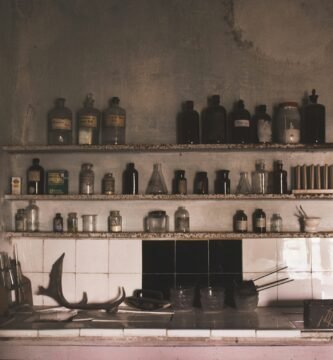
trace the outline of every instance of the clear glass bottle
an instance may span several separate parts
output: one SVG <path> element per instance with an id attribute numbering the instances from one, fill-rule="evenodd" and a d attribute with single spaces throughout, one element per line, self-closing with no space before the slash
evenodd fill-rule
<path id="1" fill-rule="evenodd" d="M 234 110 L 231 115 L 232 142 L 238 144 L 246 144 L 251 142 L 251 117 L 249 111 L 245 109 L 244 100 L 239 100 L 236 104 Z"/>
<path id="2" fill-rule="evenodd" d="M 39 231 L 39 208 L 36 204 L 36 201 L 33 200 L 29 202 L 29 204 L 26 209 L 27 225 L 27 231 L 30 232 L 35 232 Z"/>
<path id="3" fill-rule="evenodd" d="M 175 171 L 174 186 L 173 193 L 175 194 L 186 195 L 187 193 L 187 180 L 185 177 L 185 170 L 177 170 Z"/>
<path id="4" fill-rule="evenodd" d="M 119 211 L 115 210 L 114 211 L 110 211 L 110 214 L 108 218 L 108 231 L 111 232 L 121 232 L 122 230 L 122 218 Z"/>
<path id="5" fill-rule="evenodd" d="M 102 139 L 102 144 L 125 144 L 126 117 L 126 111 L 119 106 L 120 100 L 118 97 L 113 97 L 110 102 L 110 106 L 104 111 L 103 116 Z"/>
<path id="6" fill-rule="evenodd" d="M 285 144 L 295 144 L 300 142 L 300 138 L 301 120 L 299 111 L 298 106 L 296 102 L 286 102 L 281 104 L 280 105 L 277 117 L 277 133 L 279 142 Z"/>
<path id="7" fill-rule="evenodd" d="M 109 173 L 105 174 L 102 180 L 102 194 L 109 195 L 115 194 L 115 180 L 112 173 Z"/>
<path id="8" fill-rule="evenodd" d="M 24 209 L 18 209 L 16 214 L 15 217 L 15 231 L 19 232 L 23 232 L 27 231 L 27 221 L 26 210 Z"/>
<path id="9" fill-rule="evenodd" d="M 238 233 L 243 233 L 248 231 L 248 223 L 247 216 L 243 210 L 237 210 L 233 220 L 234 220 L 234 231 Z"/>
<path id="10" fill-rule="evenodd" d="M 202 143 L 206 144 L 227 143 L 227 118 L 226 111 L 224 107 L 220 105 L 220 95 L 213 95 L 209 100 L 209 106 L 203 111 L 201 131 L 202 131 Z"/>
<path id="11" fill-rule="evenodd" d="M 99 144 L 100 126 L 100 111 L 94 108 L 94 101 L 93 96 L 90 92 L 84 101 L 84 105 L 83 109 L 79 110 L 77 114 L 77 143 L 80 145 L 95 145 Z"/>
<path id="12" fill-rule="evenodd" d="M 267 194 L 268 192 L 268 173 L 265 169 L 265 162 L 262 160 L 257 160 L 255 164 L 255 170 L 252 174 L 252 192 L 255 194 Z"/>
<path id="13" fill-rule="evenodd" d="M 215 184 L 215 189 L 216 194 L 222 194 L 227 195 L 225 194 L 230 194 L 230 180 L 228 176 L 229 176 L 229 170 L 221 170 L 217 171 L 217 176 Z"/>
<path id="14" fill-rule="evenodd" d="M 148 183 L 148 185 L 146 190 L 146 194 L 156 194 L 154 195 L 161 194 L 166 194 L 168 193 L 167 189 L 162 172 L 162 167 L 160 163 L 157 163 L 153 165 L 153 172 Z"/>
<path id="15" fill-rule="evenodd" d="M 63 219 L 60 213 L 56 213 L 56 215 L 53 220 L 53 232 L 63 232 Z"/>
<path id="16" fill-rule="evenodd" d="M 282 223 L 282 219 L 279 213 L 274 213 L 271 218 L 271 232 L 282 232 L 283 230 Z"/>
<path id="17" fill-rule="evenodd" d="M 198 112 L 194 110 L 194 105 L 193 101 L 189 100 L 183 104 L 183 108 L 177 119 L 177 139 L 178 144 L 200 144 L 199 137 L 199 116 Z"/>
<path id="18" fill-rule="evenodd" d="M 253 232 L 256 233 L 265 233 L 266 231 L 266 216 L 265 212 L 261 209 L 256 209 L 253 214 Z"/>
<path id="19" fill-rule="evenodd" d="M 86 195 L 90 195 L 94 193 L 94 173 L 92 169 L 93 165 L 89 163 L 85 163 L 83 164 L 82 164 L 80 173 L 79 178 L 79 193 L 82 194 Z"/>
<path id="20" fill-rule="evenodd" d="M 126 168 L 124 172 L 123 173 L 123 194 L 134 194 L 132 195 L 138 194 L 138 186 L 139 176 L 138 172 L 135 168 L 135 164 L 133 163 L 128 163 Z"/>
<path id="21" fill-rule="evenodd" d="M 48 114 L 48 145 L 71 145 L 73 140 L 72 137 L 72 114 L 71 110 L 65 107 L 65 98 L 57 98 L 55 102 L 55 106 Z"/>
<path id="22" fill-rule="evenodd" d="M 250 194 L 251 192 L 251 186 L 249 181 L 249 177 L 247 172 L 241 172 L 240 175 L 240 179 L 236 189 L 236 194 Z"/>
<path id="23" fill-rule="evenodd" d="M 194 194 L 196 194 L 203 195 L 208 194 L 208 189 L 209 189 L 208 185 L 208 181 L 207 172 L 197 172 L 195 177 L 194 186 Z"/>
<path id="24" fill-rule="evenodd" d="M 277 160 L 275 163 L 275 168 L 273 174 L 273 193 L 276 194 L 286 194 L 288 193 L 287 184 L 287 171 L 283 169 L 283 164 L 281 160 Z"/>
<path id="25" fill-rule="evenodd" d="M 256 108 L 256 112 L 253 118 L 254 134 L 254 140 L 255 142 L 264 143 L 271 143 L 272 141 L 272 120 L 270 116 L 266 113 L 266 105 L 260 105 Z"/>
<path id="26" fill-rule="evenodd" d="M 72 212 L 68 214 L 67 221 L 67 231 L 73 233 L 79 232 L 78 231 L 78 221 L 77 214 L 76 212 Z"/>
<path id="27" fill-rule="evenodd" d="M 189 232 L 190 230 L 190 221 L 189 212 L 183 206 L 179 206 L 175 213 L 175 232 Z"/>
<path id="28" fill-rule="evenodd" d="M 35 157 L 32 161 L 32 165 L 28 168 L 27 173 L 27 194 L 30 195 L 37 195 L 44 194 L 44 170 L 42 166 L 40 166 L 40 159 Z"/>

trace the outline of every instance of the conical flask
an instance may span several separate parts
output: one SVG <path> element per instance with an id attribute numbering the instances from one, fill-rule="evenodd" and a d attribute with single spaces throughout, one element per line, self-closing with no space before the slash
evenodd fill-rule
<path id="1" fill-rule="evenodd" d="M 168 193 L 167 189 L 162 172 L 161 163 L 157 163 L 153 165 L 153 172 L 148 183 L 146 194 L 166 194 Z"/>
<path id="2" fill-rule="evenodd" d="M 251 192 L 251 186 L 248 177 L 248 173 L 246 172 L 241 172 L 240 175 L 240 179 L 238 185 L 236 189 L 236 194 L 250 194 Z"/>

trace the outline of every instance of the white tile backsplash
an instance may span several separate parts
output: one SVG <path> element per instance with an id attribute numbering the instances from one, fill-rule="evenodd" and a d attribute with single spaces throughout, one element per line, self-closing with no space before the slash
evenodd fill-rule
<path id="1" fill-rule="evenodd" d="M 109 240 L 109 272 L 112 274 L 137 274 L 142 272 L 142 240 L 128 240 L 123 239 L 119 240 Z"/>
<path id="2" fill-rule="evenodd" d="M 44 242 L 44 265 L 43 272 L 50 272 L 52 266 L 57 259 L 64 253 L 65 253 L 63 264 L 63 272 L 74 273 L 75 271 L 75 266 L 76 258 L 75 253 L 76 247 L 75 249 L 76 244 L 74 239 L 45 239 Z"/>
<path id="3" fill-rule="evenodd" d="M 76 276 L 76 301 L 81 301 L 83 292 L 86 292 L 88 297 L 88 302 L 106 301 L 109 300 L 109 276 L 106 274 L 82 274 L 78 273 Z"/>
<path id="4" fill-rule="evenodd" d="M 301 271 L 305 272 L 307 271 L 311 272 L 311 252 L 310 239 L 304 238 L 290 239 L 292 238 L 282 238 L 277 240 L 277 244 L 278 264 L 288 266 L 288 271 Z"/>
<path id="5" fill-rule="evenodd" d="M 333 297 L 333 272 L 313 272 L 312 274 L 312 278 L 313 298 L 316 299 L 332 299 Z"/>
<path id="6" fill-rule="evenodd" d="M 322 238 L 324 239 L 317 238 L 313 238 L 311 242 L 312 260 L 312 271 L 333 271 L 333 239 L 329 238 Z"/>
<path id="7" fill-rule="evenodd" d="M 91 239 L 87 240 L 77 240 L 76 245 L 76 273 L 103 273 L 107 274 L 109 269 L 108 264 L 108 258 L 109 254 L 108 247 L 108 240 L 104 239 Z"/>
<path id="8" fill-rule="evenodd" d="M 134 290 L 143 288 L 142 287 L 142 278 L 141 274 L 110 274 L 109 284 L 110 294 L 110 298 L 114 298 L 118 295 L 119 291 L 119 287 L 124 287 L 126 295 L 126 296 L 130 296 L 132 295 Z"/>
<path id="9" fill-rule="evenodd" d="M 29 273 L 34 272 L 38 273 L 43 271 L 43 239 L 27 238 L 14 239 L 13 244 L 17 245 L 18 254 L 18 258 L 21 264 L 22 270 L 25 273 Z M 9 255 L 12 256 L 12 254 Z"/>
<path id="10" fill-rule="evenodd" d="M 279 279 L 289 276 L 290 279 L 294 279 L 294 281 L 281 285 L 277 286 L 278 297 L 278 301 L 286 305 L 293 305 L 297 306 L 302 305 L 302 301 L 312 299 L 312 277 L 310 272 L 285 272 L 277 274 Z"/>

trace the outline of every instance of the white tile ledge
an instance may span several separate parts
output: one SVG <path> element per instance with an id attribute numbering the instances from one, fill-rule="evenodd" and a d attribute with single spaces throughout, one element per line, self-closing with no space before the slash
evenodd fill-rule
<path id="1" fill-rule="evenodd" d="M 248 337 L 255 338 L 256 336 L 256 330 L 252 329 L 218 329 L 214 330 L 211 330 L 211 337 L 214 338 L 222 338 L 226 337 L 241 338 Z"/>
<path id="2" fill-rule="evenodd" d="M 32 330 L 34 329 L 28 330 L 16 330 L 12 329 L 14 330 L 0 330 L 0 337 L 37 337 L 38 335 L 38 330 Z"/>
<path id="3" fill-rule="evenodd" d="M 301 330 L 289 329 L 291 330 L 256 330 L 256 337 L 261 338 L 290 338 L 301 337 Z"/>
<path id="4" fill-rule="evenodd" d="M 205 337 L 209 338 L 211 334 L 211 331 L 208 329 L 170 329 L 168 330 L 167 331 L 167 336 L 170 337 Z"/>

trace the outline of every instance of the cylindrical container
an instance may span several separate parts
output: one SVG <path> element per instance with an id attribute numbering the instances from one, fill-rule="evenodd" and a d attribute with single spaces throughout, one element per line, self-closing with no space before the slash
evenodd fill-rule
<path id="1" fill-rule="evenodd" d="M 256 209 L 254 213 L 253 214 L 253 232 L 256 233 L 265 233 L 266 231 L 266 216 L 265 212 L 261 209 Z"/>
<path id="2" fill-rule="evenodd" d="M 255 170 L 252 174 L 252 192 L 255 194 L 267 194 L 268 192 L 268 173 L 265 169 L 265 162 L 262 160 L 257 160 L 255 164 Z"/>
<path id="3" fill-rule="evenodd" d="M 274 213 L 271 218 L 271 232 L 282 232 L 283 228 L 282 227 L 282 219 L 279 213 Z"/>
<path id="4" fill-rule="evenodd" d="M 48 114 L 48 145 L 72 145 L 72 114 L 71 110 L 65 107 L 65 98 L 58 98 L 55 102 L 55 106 Z"/>
<path id="5" fill-rule="evenodd" d="M 40 159 L 35 157 L 32 161 L 32 165 L 28 168 L 27 173 L 27 194 L 30 195 L 37 195 L 44 194 L 44 170 L 42 166 L 40 166 Z"/>
<path id="6" fill-rule="evenodd" d="M 123 173 L 123 194 L 134 194 L 132 195 L 138 194 L 138 182 L 139 176 L 138 172 L 135 168 L 135 167 L 134 163 L 128 163 L 126 168 L 124 172 Z"/>
<path id="7" fill-rule="evenodd" d="M 183 170 L 177 170 L 175 171 L 174 188 L 174 194 L 178 194 L 185 195 L 187 194 L 187 180 L 185 177 L 185 171 Z"/>
<path id="8" fill-rule="evenodd" d="M 185 207 L 180 206 L 175 213 L 175 232 L 189 232 L 190 230 L 190 220 L 189 213 L 185 208 Z"/>
<path id="9" fill-rule="evenodd" d="M 277 128 L 278 142 L 285 144 L 295 144 L 300 142 L 301 119 L 297 103 L 295 102 L 286 102 L 281 104 L 278 111 L 277 122 Z"/>
<path id="10" fill-rule="evenodd" d="M 203 311 L 208 312 L 215 312 L 223 310 L 225 301 L 225 292 L 224 288 L 218 287 L 206 287 L 200 289 L 200 300 Z"/>
<path id="11" fill-rule="evenodd" d="M 27 225 L 27 231 L 30 232 L 37 232 L 39 229 L 39 209 L 37 205 L 36 206 L 36 201 L 33 200 L 29 202 L 29 204 L 26 209 Z"/>
<path id="12" fill-rule="evenodd" d="M 70 232 L 74 233 L 78 232 L 78 222 L 77 213 L 73 212 L 72 212 L 68 214 L 67 223 L 67 231 Z"/>
<path id="13" fill-rule="evenodd" d="M 194 193 L 197 194 L 203 195 L 204 194 L 208 194 L 208 181 L 207 172 L 197 172 L 194 183 Z"/>
<path id="14" fill-rule="evenodd" d="M 230 180 L 228 176 L 229 176 L 229 170 L 220 170 L 218 171 L 217 172 L 217 177 L 215 185 L 217 195 L 218 194 L 223 194 L 225 195 L 230 194 Z"/>
<path id="15" fill-rule="evenodd" d="M 119 211 L 110 211 L 110 214 L 108 218 L 108 231 L 111 232 L 121 232 L 122 230 L 122 218 Z"/>
<path id="16" fill-rule="evenodd" d="M 15 231 L 20 232 L 28 231 L 27 230 L 27 221 L 26 210 L 24 209 L 18 209 L 16 214 L 15 217 Z"/>
<path id="17" fill-rule="evenodd" d="M 177 119 L 177 140 L 178 144 L 199 144 L 199 116 L 198 112 L 194 110 L 194 105 L 193 101 L 188 101 L 184 102 L 182 111 L 179 115 Z"/>
<path id="18" fill-rule="evenodd" d="M 115 180 L 112 173 L 108 173 L 106 174 L 105 174 L 102 180 L 102 194 L 109 195 L 111 195 L 115 193 Z"/>
<path id="19" fill-rule="evenodd" d="M 53 232 L 63 232 L 63 219 L 60 213 L 56 213 L 56 215 L 53 220 Z"/>
<path id="20" fill-rule="evenodd" d="M 125 110 L 118 105 L 120 101 L 118 97 L 113 97 L 110 102 L 110 106 L 105 110 L 103 114 L 102 135 L 102 144 L 125 144 L 126 115 Z"/>
<path id="21" fill-rule="evenodd" d="M 248 231 L 248 221 L 247 216 L 243 210 L 237 210 L 235 215 L 234 216 L 234 231 L 238 233 L 244 233 Z"/>
<path id="22" fill-rule="evenodd" d="M 287 184 L 287 171 L 283 170 L 283 164 L 281 160 L 277 160 L 275 164 L 275 169 L 273 173 L 273 193 L 276 194 L 286 194 L 288 193 Z"/>
<path id="23" fill-rule="evenodd" d="M 194 292 L 194 287 L 188 286 L 187 287 L 183 286 L 178 286 L 175 288 L 171 288 L 170 291 L 170 299 L 172 306 L 175 310 L 186 311 L 190 311 L 193 307 L 195 291 Z"/>
<path id="24" fill-rule="evenodd" d="M 159 210 L 155 211 L 153 211 L 149 212 L 147 217 L 146 220 L 146 231 L 149 232 L 167 232 L 169 229 L 169 220 L 168 216 L 165 211 Z"/>
<path id="25" fill-rule="evenodd" d="M 255 142 L 264 143 L 271 143 L 272 141 L 272 120 L 270 116 L 266 113 L 266 105 L 258 105 L 256 113 L 253 118 L 254 134 L 254 140 Z"/>
<path id="26" fill-rule="evenodd" d="M 92 169 L 93 165 L 89 163 L 84 163 L 86 164 L 82 164 L 79 179 L 79 193 L 82 194 L 86 195 L 90 195 L 94 193 L 94 173 Z"/>
<path id="27" fill-rule="evenodd" d="M 232 137 L 231 142 L 238 144 L 245 144 L 251 142 L 251 116 L 248 110 L 245 109 L 244 100 L 239 100 L 236 104 L 234 110 L 231 115 L 231 123 Z"/>
<path id="28" fill-rule="evenodd" d="M 82 215 L 82 225 L 83 223 L 82 230 L 84 232 L 96 232 L 97 215 Z"/>

